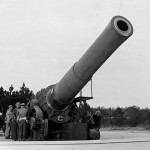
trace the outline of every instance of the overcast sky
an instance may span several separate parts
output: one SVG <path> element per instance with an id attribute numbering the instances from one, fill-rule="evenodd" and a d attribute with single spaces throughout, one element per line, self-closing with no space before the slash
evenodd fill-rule
<path id="1" fill-rule="evenodd" d="M 7 91 L 12 83 L 16 91 L 19 90 L 23 82 L 35 93 L 41 89 L 58 82 L 62 77 L 71 67 L 84 53 L 91 45 L 101 33 L 113 16 L 117 15 L 121 15 L 130 20 L 134 28 L 134 33 L 127 41 L 120 46 L 117 50 L 93 76 L 93 85 L 94 99 L 88 102 L 92 106 L 118 107 L 117 106 L 123 107 L 135 105 L 141 107 L 141 108 L 150 107 L 150 14 L 150 0 L 1 0 L 0 3 L 0 86 L 3 86 Z M 89 85 L 82 93 L 89 94 Z"/>

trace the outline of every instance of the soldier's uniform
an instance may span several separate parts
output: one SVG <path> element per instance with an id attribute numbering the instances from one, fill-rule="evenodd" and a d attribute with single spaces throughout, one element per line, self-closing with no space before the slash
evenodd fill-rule
<path id="1" fill-rule="evenodd" d="M 23 102 L 20 106 L 22 107 L 19 109 L 19 113 L 17 118 L 18 122 L 18 140 L 21 141 L 19 140 L 24 141 L 25 140 L 26 134 L 26 123 L 27 117 L 26 119 L 27 113 L 27 108 L 26 110 L 25 105 Z"/>
<path id="2" fill-rule="evenodd" d="M 94 124 L 94 128 L 99 129 L 100 129 L 101 123 L 101 112 L 99 110 L 97 111 L 96 112 L 93 116 Z"/>
<path id="3" fill-rule="evenodd" d="M 10 124 L 11 128 L 12 137 L 13 138 L 11 139 L 16 141 L 18 138 L 18 126 L 17 117 L 19 113 L 20 105 L 20 104 L 18 101 L 16 104 L 16 107 L 13 111 L 13 119 L 12 119 Z"/>
<path id="4" fill-rule="evenodd" d="M 13 106 L 11 105 L 9 105 L 9 108 L 6 113 L 6 117 L 5 124 L 6 122 L 5 134 L 5 138 L 8 139 L 10 138 L 10 132 L 11 134 L 10 129 L 10 122 L 12 118 L 13 114 L 12 110 L 13 108 Z"/>

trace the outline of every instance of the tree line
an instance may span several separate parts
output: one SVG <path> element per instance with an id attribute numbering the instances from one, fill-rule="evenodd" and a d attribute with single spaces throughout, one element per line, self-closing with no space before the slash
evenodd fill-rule
<path id="1" fill-rule="evenodd" d="M 122 107 L 112 108 L 107 108 L 103 107 L 91 108 L 90 109 L 91 112 L 95 112 L 96 110 L 100 110 L 102 115 L 102 126 L 104 127 L 115 126 L 120 127 L 122 126 L 135 127 L 139 125 L 143 125 L 147 128 L 149 128 L 150 120 L 150 109 L 148 107 L 143 109 L 143 108 L 141 109 L 140 107 L 136 106 L 129 106 L 131 107 L 120 108 Z"/>
<path id="2" fill-rule="evenodd" d="M 87 112 L 87 111 L 92 113 L 90 114 L 93 114 L 97 111 L 95 110 L 100 110 L 102 115 L 102 125 L 103 127 L 116 126 L 120 127 L 123 126 L 129 126 L 134 127 L 141 124 L 150 124 L 150 110 L 148 107 L 143 109 L 137 106 L 133 106 L 122 108 L 121 107 L 113 108 L 109 107 L 111 108 L 100 107 L 94 108 L 90 106 L 89 106 L 85 101 L 84 106 L 80 111 L 83 113 Z M 15 91 L 13 85 L 10 86 L 8 91 L 6 90 L 1 86 L 0 89 L 0 112 L 1 112 L 5 113 L 9 105 L 11 105 L 15 106 L 16 102 L 25 103 L 26 103 L 31 99 L 35 96 L 34 95 L 33 91 L 26 87 L 25 83 L 23 83 L 19 91 Z M 39 97 L 43 97 L 43 93 L 45 95 L 46 93 L 42 92 L 46 90 L 41 89 L 41 91 L 37 92 L 35 97 L 39 99 Z"/>
<path id="3" fill-rule="evenodd" d="M 32 90 L 31 90 L 27 87 L 26 87 L 25 83 L 23 83 L 19 90 L 18 92 L 18 90 L 14 90 L 14 88 L 12 84 L 9 88 L 9 90 L 5 90 L 1 85 L 0 90 L 0 112 L 5 113 L 8 108 L 9 105 L 11 105 L 15 106 L 16 102 L 25 103 L 26 103 L 30 100 L 28 99 L 31 99 L 34 94 Z"/>

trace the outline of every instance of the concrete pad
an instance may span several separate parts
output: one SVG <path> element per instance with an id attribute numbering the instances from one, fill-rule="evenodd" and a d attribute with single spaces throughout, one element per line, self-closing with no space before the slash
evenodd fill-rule
<path id="1" fill-rule="evenodd" d="M 149 150 L 150 148 L 150 133 L 146 131 L 102 131 L 101 134 L 102 138 L 99 140 L 95 140 L 75 141 L 20 141 L 11 141 L 13 140 L 5 141 L 0 141 L 0 150 L 81 150 L 79 149 L 84 150 Z"/>

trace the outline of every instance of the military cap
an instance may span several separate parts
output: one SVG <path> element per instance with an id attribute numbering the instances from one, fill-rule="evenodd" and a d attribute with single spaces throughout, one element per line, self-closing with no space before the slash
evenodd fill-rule
<path id="1" fill-rule="evenodd" d="M 18 102 L 14 105 L 16 106 L 20 105 L 20 102 Z"/>
<path id="2" fill-rule="evenodd" d="M 13 106 L 11 105 L 9 105 L 8 108 L 13 108 Z"/>
<path id="3" fill-rule="evenodd" d="M 20 106 L 25 106 L 25 103 L 21 103 Z"/>

